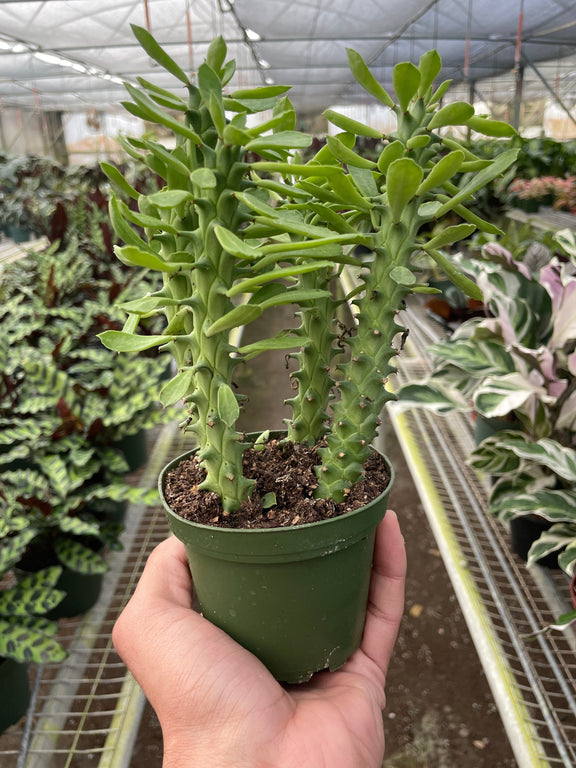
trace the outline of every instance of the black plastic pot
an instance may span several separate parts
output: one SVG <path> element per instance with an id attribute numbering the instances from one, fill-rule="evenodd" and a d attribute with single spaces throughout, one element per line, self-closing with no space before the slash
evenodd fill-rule
<path id="1" fill-rule="evenodd" d="M 258 529 L 233 529 L 210 527 L 185 520 L 171 510 L 164 497 L 166 474 L 188 456 L 190 452 L 171 462 L 160 474 L 159 487 L 171 531 L 185 544 L 197 595 L 203 615 L 258 657 L 278 680 L 290 683 L 306 682 L 314 672 L 327 668 L 333 670 L 341 666 L 360 644 L 365 617 L 376 528 L 384 516 L 392 480 L 383 494 L 362 508 L 322 522 L 284 528 Z"/>
<path id="2" fill-rule="evenodd" d="M 103 580 L 103 574 L 85 574 L 63 567 L 62 572 L 56 583 L 56 589 L 67 593 L 60 603 L 45 616 L 50 619 L 55 620 L 60 618 L 77 616 L 85 613 L 94 606 L 100 596 Z M 49 541 L 38 539 L 29 548 L 27 552 L 15 569 L 16 573 L 23 576 L 29 573 L 38 571 L 48 566 L 61 565 Z M 99 541 L 97 546 L 102 547 Z"/>
<path id="3" fill-rule="evenodd" d="M 127 435 L 115 443 L 115 447 L 123 454 L 128 464 L 130 473 L 137 470 L 147 462 L 148 454 L 146 436 L 145 430 L 141 430 L 135 434 Z"/>
<path id="4" fill-rule="evenodd" d="M 29 705 L 31 695 L 28 677 L 28 664 L 16 662 L 12 659 L 0 657 L 0 733 L 20 720 L 25 714 Z"/>
<path id="5" fill-rule="evenodd" d="M 487 418 L 477 413 L 474 416 L 475 436 L 475 444 L 478 445 L 484 440 L 503 430 L 522 430 L 522 423 L 515 418 L 508 419 L 492 418 Z"/>
<path id="6" fill-rule="evenodd" d="M 525 562 L 528 560 L 528 553 L 531 546 L 540 536 L 543 533 L 551 527 L 553 523 L 536 515 L 524 515 L 512 519 L 510 522 L 510 531 L 511 549 L 516 554 Z M 553 552 L 538 561 L 538 565 L 553 569 L 558 569 L 558 552 Z"/>

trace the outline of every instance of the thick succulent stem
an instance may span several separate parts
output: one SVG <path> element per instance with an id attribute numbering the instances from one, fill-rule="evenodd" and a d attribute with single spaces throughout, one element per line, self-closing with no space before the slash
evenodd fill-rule
<path id="1" fill-rule="evenodd" d="M 410 206 L 401 222 L 394 224 L 386 211 L 377 237 L 373 263 L 364 275 L 365 289 L 355 302 L 359 309 L 356 333 L 349 341 L 350 360 L 342 368 L 343 378 L 337 382 L 339 397 L 333 405 L 333 421 L 331 433 L 326 437 L 327 445 L 319 451 L 323 463 L 316 468 L 319 482 L 317 495 L 322 498 L 331 498 L 338 502 L 343 501 L 348 491 L 361 477 L 364 463 L 370 454 L 370 445 L 376 434 L 385 403 L 394 397 L 385 388 L 388 377 L 396 370 L 390 361 L 397 353 L 391 343 L 401 328 L 396 322 L 396 312 L 410 288 L 395 281 L 393 271 L 396 267 L 407 267 L 414 247 L 414 223 L 417 219 L 416 211 Z"/>
<path id="2" fill-rule="evenodd" d="M 334 354 L 334 342 L 337 337 L 333 330 L 334 299 L 327 297 L 302 307 L 300 314 L 302 321 L 299 331 L 305 341 L 301 350 L 292 356 L 299 362 L 299 369 L 291 375 L 292 380 L 297 383 L 297 394 L 285 402 L 292 407 L 293 414 L 291 420 L 287 420 L 289 441 L 312 445 L 319 441 L 328 430 L 326 422 L 328 418 L 327 410 L 333 383 L 331 372 L 332 361 Z M 328 272 L 322 270 L 301 275 L 300 282 L 302 288 L 316 288 L 325 289 L 329 287 L 332 274 L 331 268 Z"/>

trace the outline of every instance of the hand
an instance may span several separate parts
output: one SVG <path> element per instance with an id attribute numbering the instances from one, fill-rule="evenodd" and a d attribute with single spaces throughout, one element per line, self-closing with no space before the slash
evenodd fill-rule
<path id="1" fill-rule="evenodd" d="M 295 768 L 380 768 L 385 748 L 382 717 L 385 677 L 403 611 L 406 562 L 404 544 L 395 514 L 389 510 L 377 531 L 375 552 L 368 611 L 361 646 L 339 671 L 317 673 L 308 684 L 284 687 L 276 681 L 258 659 L 191 608 L 192 583 L 183 545 L 174 537 L 163 542 L 151 554 L 134 594 L 114 627 L 113 638 L 117 650 L 141 686 L 159 718 L 164 738 L 164 768 Z"/>

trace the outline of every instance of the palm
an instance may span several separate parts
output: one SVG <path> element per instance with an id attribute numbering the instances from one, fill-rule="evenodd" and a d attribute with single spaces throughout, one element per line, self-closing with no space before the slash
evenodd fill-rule
<path id="1" fill-rule="evenodd" d="M 340 671 L 319 673 L 306 685 L 282 687 L 255 657 L 190 608 L 191 585 L 183 547 L 174 539 L 165 542 L 150 559 L 134 597 L 114 629 L 114 642 L 145 691 L 160 720 L 164 734 L 166 765 L 196 765 L 180 759 L 188 744 L 195 753 L 203 743 L 209 751 L 212 765 L 226 765 L 228 756 L 234 754 L 234 765 L 315 768 L 373 768 L 381 765 L 384 740 L 381 711 L 383 707 L 385 674 L 395 639 L 403 604 L 404 550 L 395 519 L 385 522 L 379 540 L 371 588 L 371 596 L 362 645 Z"/>

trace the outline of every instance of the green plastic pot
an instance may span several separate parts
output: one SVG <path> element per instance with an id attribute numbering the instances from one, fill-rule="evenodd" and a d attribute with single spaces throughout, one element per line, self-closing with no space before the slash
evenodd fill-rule
<path id="1" fill-rule="evenodd" d="M 327 668 L 333 670 L 344 664 L 361 642 L 367 603 L 376 528 L 384 516 L 392 480 L 383 494 L 363 507 L 338 517 L 315 523 L 285 528 L 255 529 L 233 529 L 212 527 L 191 522 L 175 514 L 165 500 L 164 489 L 167 473 L 191 455 L 193 450 L 175 459 L 162 470 L 159 479 L 159 488 L 170 529 L 185 545 L 196 592 L 203 615 L 258 657 L 278 680 L 289 683 L 305 682 L 317 671 Z"/>
<path id="2" fill-rule="evenodd" d="M 0 733 L 21 719 L 26 712 L 29 705 L 31 695 L 28 677 L 28 663 L 17 663 L 14 659 L 0 657 Z"/>

